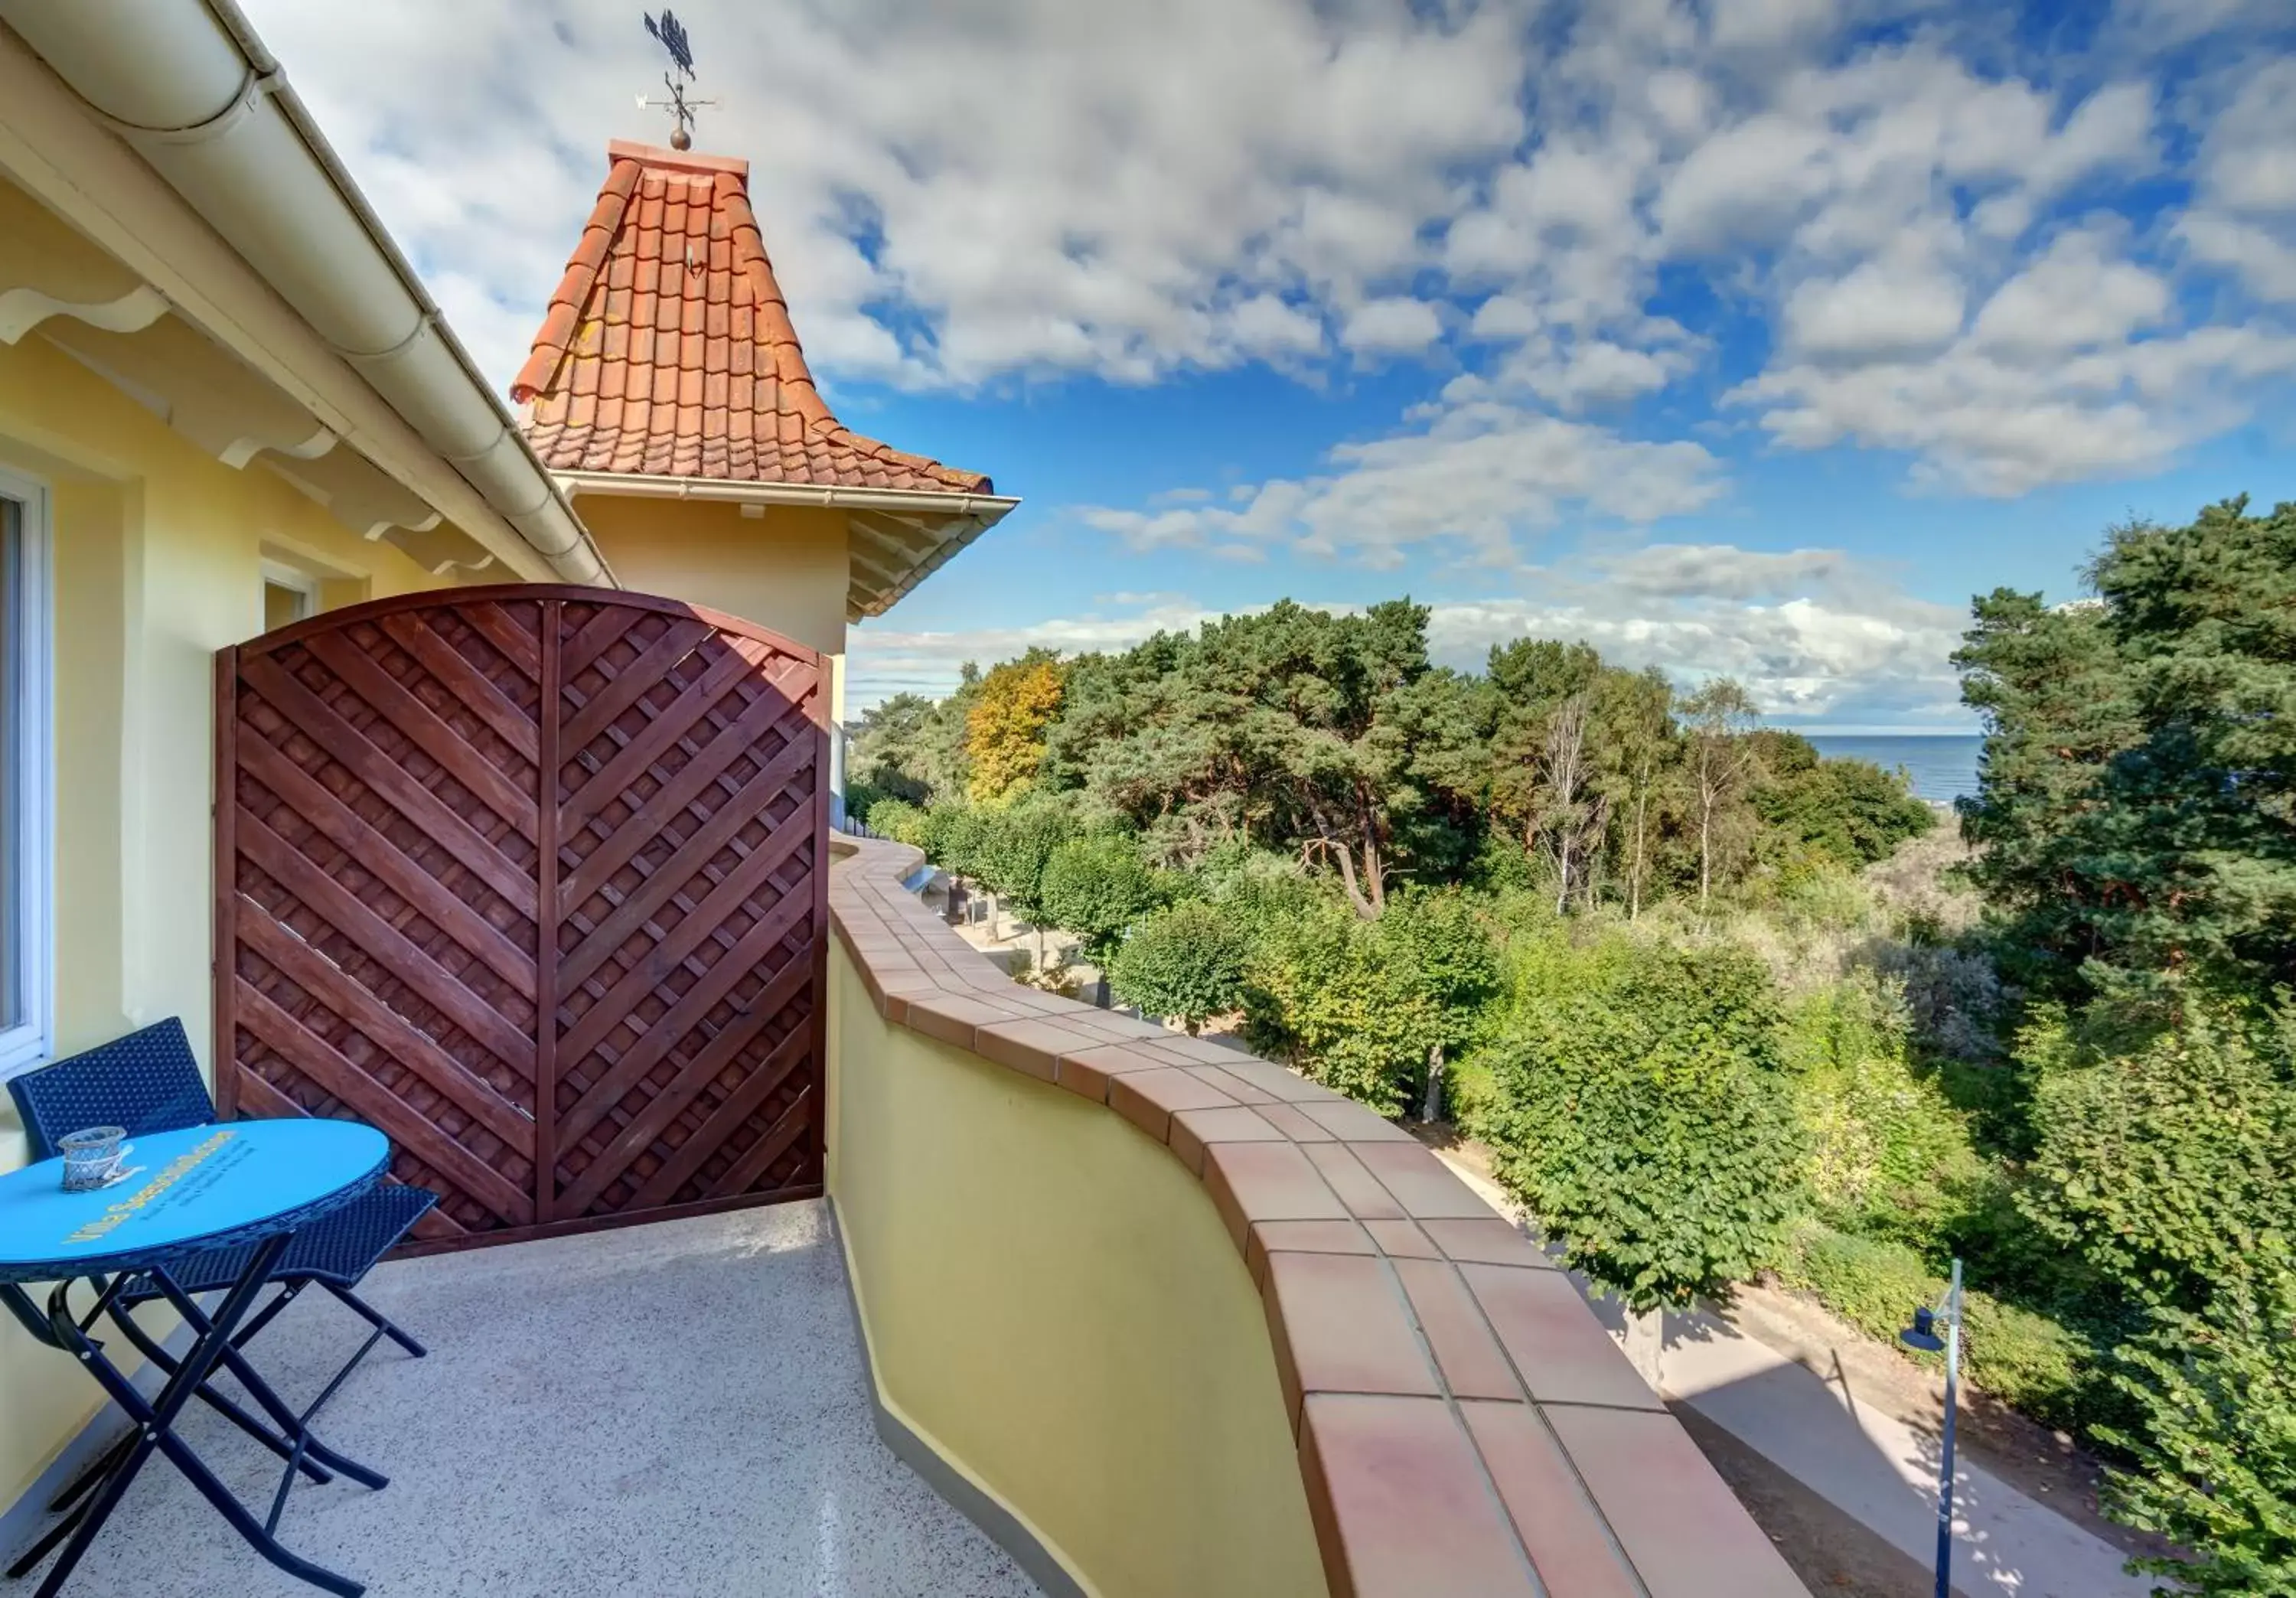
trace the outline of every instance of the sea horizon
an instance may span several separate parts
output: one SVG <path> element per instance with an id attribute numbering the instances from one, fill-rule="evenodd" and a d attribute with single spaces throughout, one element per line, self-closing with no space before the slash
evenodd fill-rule
<path id="1" fill-rule="evenodd" d="M 1981 734 L 1925 731 L 1871 733 L 1829 731 L 1803 733 L 1822 757 L 1864 759 L 1889 769 L 1906 769 L 1915 797 L 1943 805 L 1976 792 L 1979 756 L 1982 744 Z"/>

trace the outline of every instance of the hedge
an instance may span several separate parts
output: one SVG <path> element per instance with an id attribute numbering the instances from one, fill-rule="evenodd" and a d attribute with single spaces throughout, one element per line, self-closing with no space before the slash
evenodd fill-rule
<path id="1" fill-rule="evenodd" d="M 2102 1370 L 2102 1351 L 2076 1332 L 2047 1317 L 1964 1288 L 1964 1373 L 1972 1384 L 2031 1420 L 2083 1435 L 2112 1407 Z M 1909 1248 L 1840 1233 L 1819 1223 L 1804 1222 L 1791 1234 L 1780 1275 L 1787 1286 L 1809 1293 L 1843 1319 L 1931 1368 L 1941 1367 L 1942 1356 L 1907 1351 L 1896 1340 L 1917 1304 L 1939 1302 L 1947 1286 Z"/>

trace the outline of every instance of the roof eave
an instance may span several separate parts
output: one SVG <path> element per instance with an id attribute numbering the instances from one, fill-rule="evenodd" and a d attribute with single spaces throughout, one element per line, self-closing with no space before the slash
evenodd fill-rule
<path id="1" fill-rule="evenodd" d="M 1020 504 L 1018 497 L 960 490 L 932 491 L 736 480 L 594 471 L 563 470 L 553 473 L 570 500 L 586 494 L 611 496 L 676 499 L 750 505 L 785 505 L 890 512 L 936 523 L 934 543 L 880 578 L 865 579 L 855 570 L 849 591 L 848 620 L 880 616 Z"/>

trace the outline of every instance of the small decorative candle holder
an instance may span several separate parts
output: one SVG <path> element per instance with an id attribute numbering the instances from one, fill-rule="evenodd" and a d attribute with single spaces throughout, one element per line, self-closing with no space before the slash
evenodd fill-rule
<path id="1" fill-rule="evenodd" d="M 63 1159 L 62 1184 L 65 1192 L 86 1192 L 98 1190 L 113 1182 L 132 1146 L 126 1143 L 126 1129 L 117 1127 L 98 1127 L 76 1131 L 61 1137 L 58 1144 Z"/>

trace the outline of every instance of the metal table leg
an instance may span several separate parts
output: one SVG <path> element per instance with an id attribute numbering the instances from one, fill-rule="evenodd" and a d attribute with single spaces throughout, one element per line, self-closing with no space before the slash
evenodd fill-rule
<path id="1" fill-rule="evenodd" d="M 317 1414 L 318 1404 L 299 1417 L 257 1372 L 240 1348 L 242 1340 L 234 1336 L 223 1345 L 217 1360 L 276 1423 L 292 1447 L 285 1456 L 297 1464 L 314 1462 L 377 1491 L 389 1485 L 389 1478 L 338 1453 L 308 1436 L 308 1421 Z M 180 1287 L 166 1271 L 157 1271 L 152 1277 L 174 1307 L 199 1334 L 210 1332 L 209 1320 L 194 1298 Z M 331 1397 L 357 1361 L 352 1362 L 322 1396 L 320 1405 Z"/>
<path id="2" fill-rule="evenodd" d="M 155 1451 L 162 1453 L 258 1553 L 283 1570 L 341 1598 L 362 1598 L 364 1586 L 303 1558 L 284 1547 L 234 1496 L 173 1430 L 182 1412 L 220 1362 L 235 1355 L 230 1340 L 287 1248 L 291 1234 L 281 1233 L 256 1248 L 246 1269 L 211 1317 L 201 1314 L 194 1322 L 197 1338 L 157 1397 L 150 1402 L 111 1362 L 70 1312 L 68 1282 L 52 1291 L 42 1340 L 74 1354 L 139 1429 L 124 1455 L 88 1498 L 70 1539 L 35 1594 L 37 1598 L 55 1598 L 130 1485 Z M 289 1435 L 308 1446 L 297 1422 Z M 11 1300 L 9 1307 L 23 1320 L 27 1307 Z"/>

